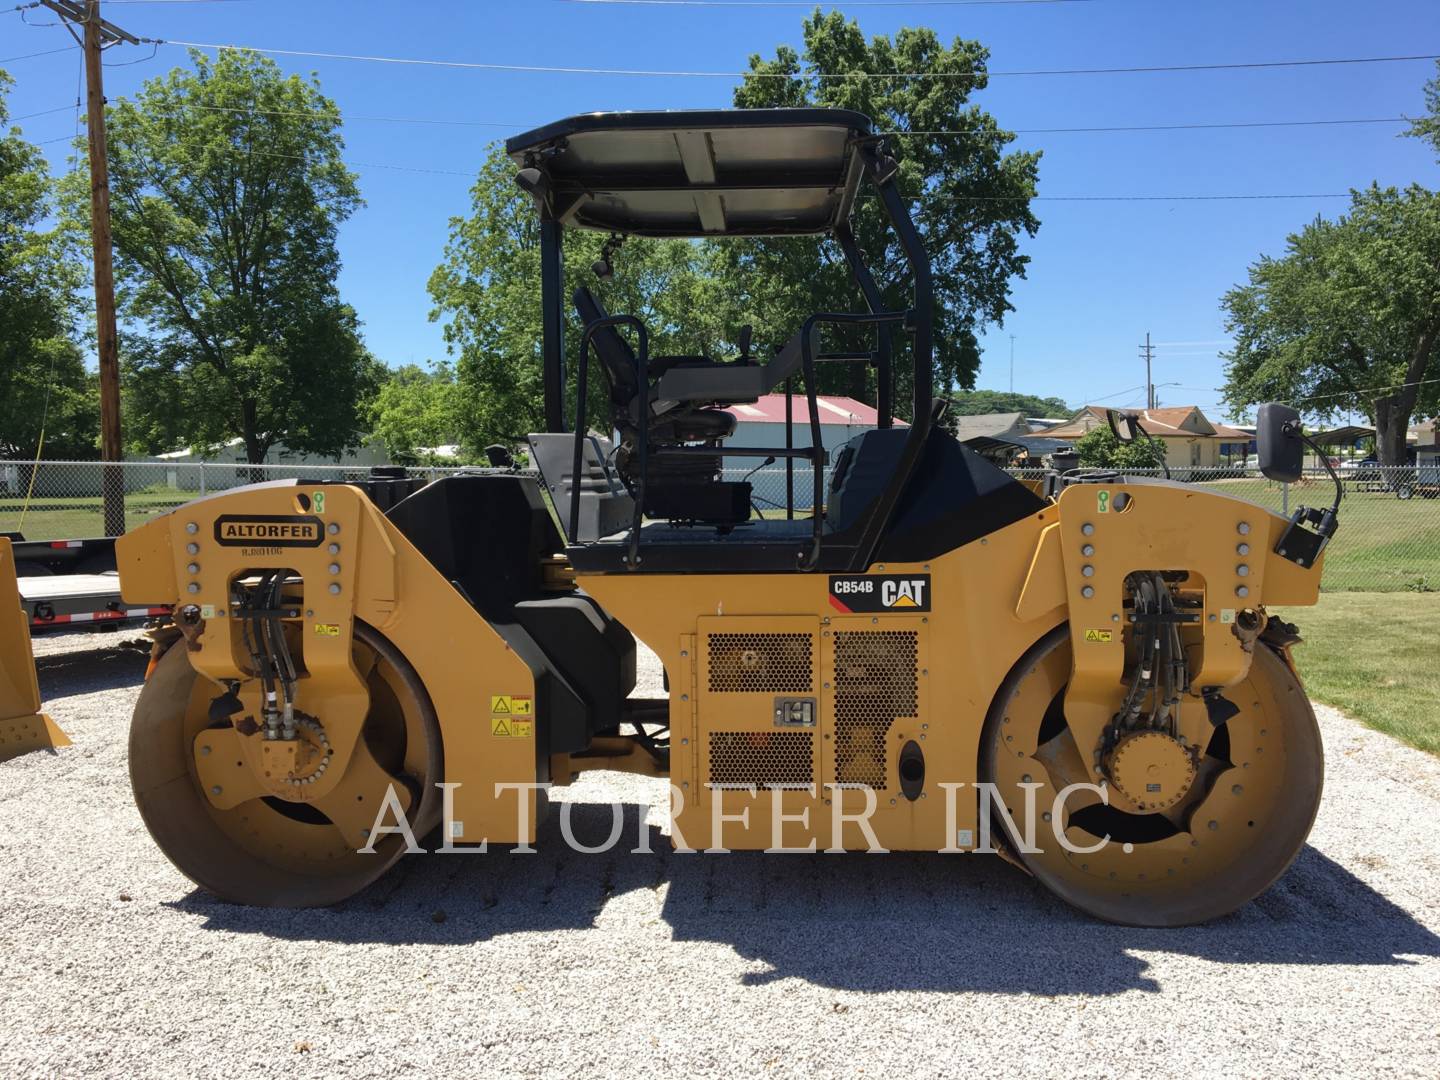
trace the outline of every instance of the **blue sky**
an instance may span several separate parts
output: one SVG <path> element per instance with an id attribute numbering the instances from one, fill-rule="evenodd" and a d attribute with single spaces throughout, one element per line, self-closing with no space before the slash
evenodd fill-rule
<path id="1" fill-rule="evenodd" d="M 1279 253 L 1286 235 L 1318 214 L 1338 214 L 1346 200 L 1307 198 L 1247 201 L 1039 202 L 1040 233 L 1023 248 L 1032 258 L 1028 279 L 1014 283 L 1014 314 L 987 334 L 978 387 L 1007 389 L 1014 334 L 1014 389 L 1083 403 L 1140 404 L 1144 374 L 1137 347 L 1148 330 L 1158 344 L 1155 378 L 1163 403 L 1216 405 L 1224 334 L 1218 300 L 1261 252 Z M 343 294 L 360 312 L 369 346 L 390 365 L 444 356 L 440 327 L 428 321 L 427 277 L 441 257 L 449 217 L 467 212 L 467 185 L 490 140 L 580 110 L 726 106 L 734 79 L 502 72 L 281 56 L 285 70 L 316 74 L 347 117 L 345 139 L 367 203 L 342 229 Z M 806 6 L 573 3 L 565 0 L 420 0 L 403 4 L 326 0 L 117 0 L 105 4 L 105 16 L 139 36 L 194 42 L 466 62 L 733 72 L 744 70 L 748 55 L 798 41 Z M 1204 0 L 1093 0 L 1036 4 L 836 4 L 869 35 L 927 24 L 944 38 L 975 37 L 992 50 L 991 71 L 1171 65 L 1440 53 L 1437 0 Z M 1440 173 L 1428 148 L 1397 136 L 1399 123 L 1114 133 L 1022 134 L 1015 146 L 1042 149 L 1041 195 L 1326 195 L 1369 183 L 1436 185 Z M 1421 85 L 1436 71 L 1432 61 L 1207 72 L 996 77 L 977 100 L 1010 129 L 1394 118 L 1422 111 Z M 12 61 L 12 117 L 74 103 L 79 52 Z M 105 77 L 111 98 L 186 60 L 182 48 L 114 51 Z M 70 40 L 57 28 L 30 28 L 10 13 L 0 16 L 0 58 L 60 47 Z M 74 114 L 62 111 L 22 121 L 27 138 L 57 140 L 73 130 Z M 494 127 L 384 122 L 360 117 L 414 118 Z M 69 152 L 63 140 L 44 147 L 58 170 Z"/>

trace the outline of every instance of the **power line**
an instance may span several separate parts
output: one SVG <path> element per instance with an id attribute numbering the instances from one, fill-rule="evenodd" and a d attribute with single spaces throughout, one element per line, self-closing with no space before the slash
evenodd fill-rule
<path id="1" fill-rule="evenodd" d="M 72 103 L 68 103 L 65 105 L 54 108 L 10 118 L 10 123 L 18 123 L 23 121 L 64 111 L 68 111 L 74 107 Z"/>
<path id="2" fill-rule="evenodd" d="M 552 0 L 556 2 L 580 4 L 712 8 L 811 8 L 817 6 L 815 0 Z M 837 8 L 886 8 L 1032 5 L 1090 3 L 1095 0 L 834 0 L 826 6 Z M 147 2 L 147 0 L 113 0 L 113 2 Z"/>
<path id="3" fill-rule="evenodd" d="M 1440 383 L 1440 378 L 1429 378 L 1384 386 L 1363 388 L 1359 390 L 1338 392 L 1285 400 L 1278 403 L 1296 406 L 1318 401 L 1333 400 L 1339 398 L 1357 398 L 1364 399 L 1372 395 L 1419 386 Z M 1225 395 L 1226 388 L 1208 388 L 1178 386 L 1174 388 L 1191 393 L 1211 393 Z M 1116 393 L 1091 399 L 1091 404 L 1123 396 L 1135 390 L 1143 390 L 1145 387 L 1133 387 Z"/>
<path id="4" fill-rule="evenodd" d="M 269 55 L 316 59 L 330 59 L 414 66 L 529 73 L 656 77 L 803 79 L 834 79 L 955 78 L 1081 75 L 1237 70 L 1329 65 L 1345 65 L 1440 60 L 1440 54 L 1185 65 L 1078 69 L 1045 69 L 1006 71 L 843 73 L 816 72 L 801 74 L 774 72 L 599 68 L 563 66 L 506 64 L 339 53 L 314 50 L 276 49 L 240 45 L 164 40 L 160 44 L 224 51 L 248 51 Z"/>
<path id="5" fill-rule="evenodd" d="M 1171 125 L 1094 126 L 1003 129 L 1012 134 L 1071 134 L 1211 129 L 1238 129 L 1350 125 L 1397 124 L 1413 122 L 1405 117 L 1386 118 L 1219 122 Z M 364 114 L 342 114 L 344 122 L 357 121 L 438 126 L 485 127 L 519 131 L 538 126 L 538 122 L 493 121 L 387 116 Z M 974 128 L 942 130 L 890 130 L 878 134 L 896 137 L 932 137 L 992 134 L 996 129 Z M 187 107 L 210 111 L 259 116 L 289 116 L 310 115 L 303 110 L 274 110 L 194 104 Z M 15 122 L 47 114 L 42 112 L 14 118 Z M 51 111 L 60 111 L 69 105 Z"/>
<path id="6" fill-rule="evenodd" d="M 1091 403 L 1101 402 L 1130 394 L 1138 390 L 1145 390 L 1144 385 L 1127 388 L 1118 392 L 1090 399 Z"/>
<path id="7" fill-rule="evenodd" d="M 6 64 L 22 60 L 52 55 L 73 50 L 79 48 L 79 45 L 72 44 L 53 49 L 47 50 L 0 59 L 0 64 Z"/>
<path id="8" fill-rule="evenodd" d="M 1319 395 L 1290 400 L 1282 403 L 1293 405 L 1298 405 L 1321 400 L 1332 400 L 1336 398 L 1354 397 L 1363 399 L 1370 395 L 1417 386 L 1440 383 L 1440 378 L 1431 378 L 1378 387 L 1367 387 L 1357 391 L 1350 391 Z M 1215 391 L 1223 393 L 1223 389 Z"/>
<path id="9" fill-rule="evenodd" d="M 933 201 L 965 202 L 1016 201 L 1121 202 L 1217 201 L 1275 200 L 1331 199 L 1350 198 L 1350 192 L 1340 193 L 1211 194 L 1152 195 L 1075 195 L 995 196 L 906 196 L 910 202 Z"/>
<path id="10" fill-rule="evenodd" d="M 1380 118 L 1278 121 L 1211 122 L 1150 125 L 1093 126 L 1054 128 L 1022 128 L 1004 129 L 1013 134 L 1064 134 L 1239 129 L 1405 123 L 1413 123 L 1412 119 L 1407 117 Z M 881 134 L 896 136 L 936 136 L 990 134 L 994 129 L 978 129 L 890 131 Z"/>
<path id="11" fill-rule="evenodd" d="M 1013 201 L 1119 202 L 1142 201 L 1221 201 L 1244 200 L 1349 198 L 1349 193 L 1339 194 L 1226 194 L 1204 195 L 1105 195 L 961 196 L 947 197 L 943 200 L 951 203 Z M 428 174 L 474 178 L 478 173 L 478 167 L 470 171 L 431 168 L 398 164 L 347 160 L 342 163 L 353 168 L 372 168 Z M 262 150 L 235 151 L 249 156 L 272 157 L 290 160 L 307 160 L 303 157 Z M 909 202 L 938 201 L 939 196 L 906 196 Z M 56 138 L 47 142 L 62 141 Z"/>

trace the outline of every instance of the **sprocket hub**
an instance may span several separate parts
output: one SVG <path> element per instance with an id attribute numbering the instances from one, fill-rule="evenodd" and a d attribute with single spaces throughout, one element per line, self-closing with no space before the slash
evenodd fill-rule
<path id="1" fill-rule="evenodd" d="M 1190 750 L 1172 736 L 1160 731 L 1143 731 L 1125 736 L 1119 742 L 1110 756 L 1109 773 L 1112 782 L 1122 795 L 1142 811 L 1163 812 L 1178 804 L 1189 792 L 1197 773 L 1195 760 Z"/>

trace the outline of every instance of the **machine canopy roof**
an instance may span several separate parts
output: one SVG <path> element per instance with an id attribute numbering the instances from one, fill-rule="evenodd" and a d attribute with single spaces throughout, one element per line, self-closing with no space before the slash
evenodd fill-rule
<path id="1" fill-rule="evenodd" d="M 595 113 L 568 118 L 508 139 L 506 149 L 520 168 L 539 168 L 545 176 L 552 211 L 564 226 L 655 236 L 822 234 L 848 218 L 862 170 L 856 141 L 872 135 L 871 119 L 854 111 L 821 108 Z"/>

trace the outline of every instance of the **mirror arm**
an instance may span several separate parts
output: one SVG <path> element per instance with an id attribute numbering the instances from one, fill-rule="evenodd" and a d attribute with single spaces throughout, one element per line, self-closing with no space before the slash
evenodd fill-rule
<path id="1" fill-rule="evenodd" d="M 1332 517 L 1337 513 L 1343 497 L 1343 485 L 1339 477 L 1322 448 L 1306 435 L 1298 422 L 1293 422 L 1285 425 L 1285 429 L 1288 434 L 1293 434 L 1313 450 L 1329 474 L 1335 486 L 1335 498 L 1331 508 L 1328 512 Z"/>

